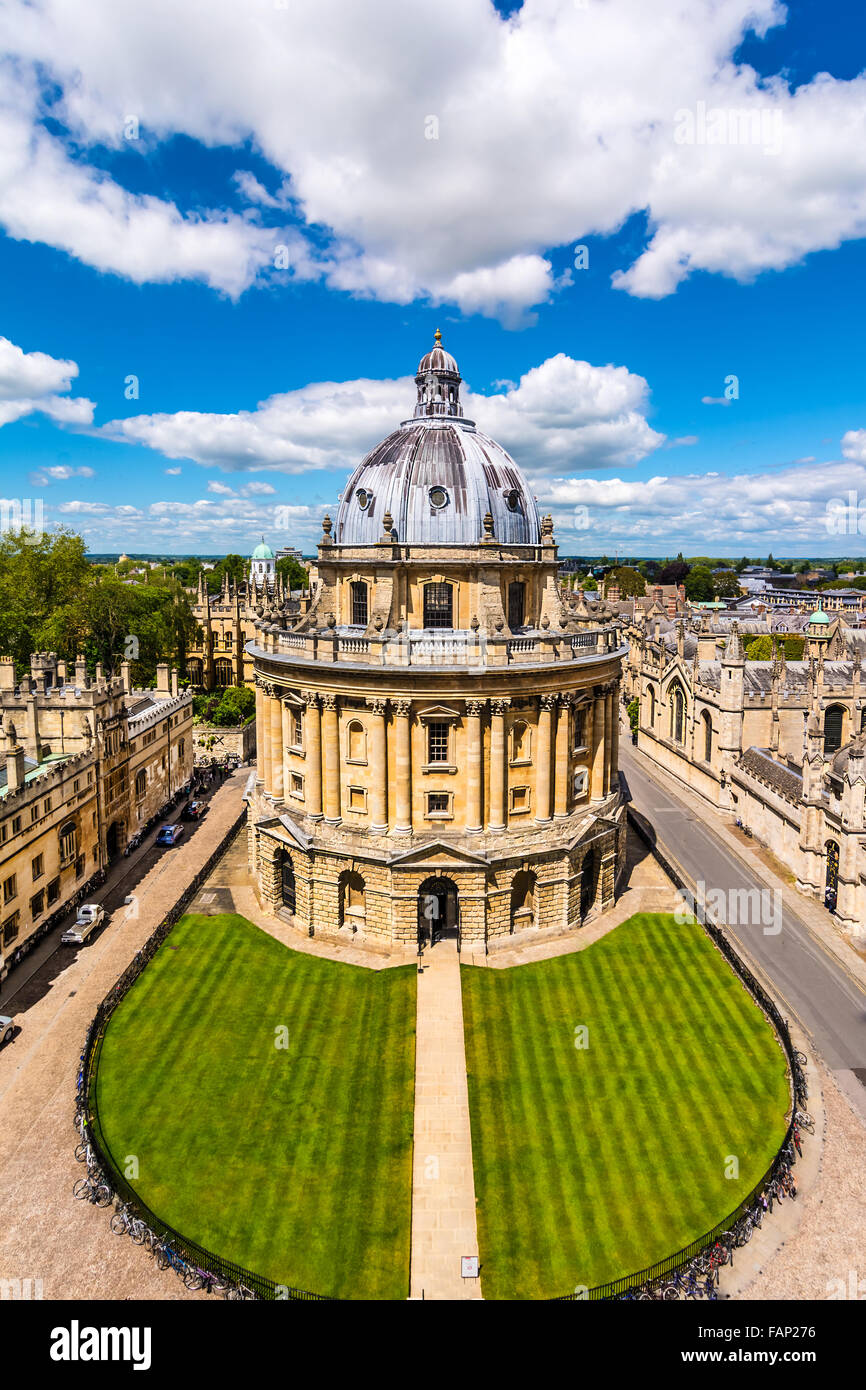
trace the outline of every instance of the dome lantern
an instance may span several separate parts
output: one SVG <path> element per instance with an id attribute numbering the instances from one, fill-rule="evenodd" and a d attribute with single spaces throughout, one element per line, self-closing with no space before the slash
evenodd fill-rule
<path id="1" fill-rule="evenodd" d="M 415 418 L 434 417 L 446 417 L 459 418 L 464 415 L 459 396 L 461 379 L 457 362 L 441 345 L 442 333 L 437 327 L 434 337 L 434 347 L 421 358 L 416 375 L 417 397 L 414 413 Z"/>

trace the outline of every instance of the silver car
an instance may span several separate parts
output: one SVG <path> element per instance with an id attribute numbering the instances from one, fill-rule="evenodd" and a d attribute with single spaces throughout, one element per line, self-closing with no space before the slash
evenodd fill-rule
<path id="1" fill-rule="evenodd" d="M 0 1015 L 0 1041 L 4 1044 L 10 1041 L 14 1035 L 15 1031 L 15 1026 L 11 1018 L 4 1015 Z"/>

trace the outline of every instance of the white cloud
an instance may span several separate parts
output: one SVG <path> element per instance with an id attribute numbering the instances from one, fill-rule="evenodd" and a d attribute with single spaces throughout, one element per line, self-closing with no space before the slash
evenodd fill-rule
<path id="1" fill-rule="evenodd" d="M 321 536 L 321 519 L 327 507 L 287 502 L 269 505 L 236 498 L 202 498 L 187 503 L 160 499 L 142 507 L 94 502 L 79 499 L 63 502 L 45 518 L 74 525 L 94 550 L 125 548 L 132 550 L 164 549 L 171 553 L 216 553 L 231 550 L 249 554 L 264 533 L 274 544 L 300 545 L 311 552 Z"/>
<path id="2" fill-rule="evenodd" d="M 798 554 L 860 553 L 866 533 L 866 461 L 849 458 L 814 465 L 798 463 L 757 473 L 659 475 L 649 479 L 532 477 L 541 504 L 553 510 L 559 540 L 565 551 L 594 553 L 618 541 L 639 553 L 668 553 L 687 545 L 691 552 L 765 554 L 769 550 Z"/>
<path id="3" fill-rule="evenodd" d="M 182 469 L 179 467 L 173 467 L 171 468 L 166 468 L 164 471 L 165 474 L 169 476 L 177 476 L 182 473 Z"/>
<path id="4" fill-rule="evenodd" d="M 49 486 L 52 482 L 65 481 L 77 477 L 89 478 L 95 476 L 94 470 L 87 466 L 74 467 L 67 465 L 58 465 L 41 468 L 30 475 L 31 482 L 38 486 Z"/>
<path id="5" fill-rule="evenodd" d="M 571 0 L 529 0 L 507 21 L 485 0 L 438 0 L 432 24 L 429 8 L 399 0 L 330 0 L 280 7 L 263 0 L 248 13 L 233 0 L 152 0 L 146 7 L 124 0 L 9 0 L 5 10 L 7 64 L 0 118 L 0 220 L 13 237 L 49 243 L 96 267 L 142 281 L 194 278 L 234 296 L 272 270 L 275 241 L 287 245 L 290 273 L 401 304 L 422 296 L 515 323 L 554 292 L 549 250 L 613 233 L 635 212 L 645 211 L 650 233 L 646 248 L 613 282 L 633 295 L 660 298 L 697 269 L 748 279 L 866 233 L 866 146 L 862 128 L 866 75 L 844 82 L 824 73 L 792 92 L 784 76 L 766 81 L 732 58 L 745 34 L 784 22 L 785 8 L 774 0 L 614 0 L 582 6 Z M 129 116 L 139 121 L 142 152 L 180 132 L 209 146 L 252 147 L 270 164 L 279 193 L 271 195 L 250 171 L 240 169 L 225 187 L 251 204 L 242 216 L 217 208 L 182 213 L 169 199 L 129 194 L 100 169 L 91 152 L 99 145 L 120 149 Z M 317 239 L 261 224 L 291 208 Z M 66 123 L 66 140 L 41 123 L 46 112 Z"/>
<path id="6" fill-rule="evenodd" d="M 844 458 L 851 459 L 866 464 L 866 429 L 858 429 L 845 432 L 842 441 L 842 450 Z"/>
<path id="7" fill-rule="evenodd" d="M 105 424 L 100 433 L 114 439 L 144 444 L 171 458 L 189 458 L 198 463 L 228 471 L 268 469 L 296 474 L 318 469 L 350 470 L 364 453 L 412 414 L 416 390 L 411 377 L 397 380 L 317 383 L 264 400 L 255 410 L 222 415 L 193 412 L 128 417 Z M 527 372 L 517 385 L 491 397 L 463 390 L 464 413 L 511 452 L 521 466 L 538 469 L 605 468 L 630 466 L 659 446 L 665 438 L 647 424 L 648 383 L 624 367 L 596 366 L 559 354 Z M 208 491 L 227 495 L 232 491 L 222 482 L 209 482 Z M 249 483 L 244 493 L 262 492 L 268 484 Z"/>
<path id="8" fill-rule="evenodd" d="M 59 423 L 88 425 L 92 422 L 94 406 L 89 400 L 54 394 L 69 391 L 79 369 L 76 362 L 54 358 L 40 351 L 27 352 L 4 337 L 0 337 L 0 427 L 36 412 L 44 413 Z"/>

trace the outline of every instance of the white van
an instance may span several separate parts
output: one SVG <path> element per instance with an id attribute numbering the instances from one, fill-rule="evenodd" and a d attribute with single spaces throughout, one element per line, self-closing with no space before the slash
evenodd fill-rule
<path id="1" fill-rule="evenodd" d="M 105 918 L 104 908 L 99 904 L 93 903 L 84 903 L 79 908 L 75 924 L 62 934 L 61 940 L 62 944 L 82 945 L 87 939 L 96 926 L 100 924 Z"/>

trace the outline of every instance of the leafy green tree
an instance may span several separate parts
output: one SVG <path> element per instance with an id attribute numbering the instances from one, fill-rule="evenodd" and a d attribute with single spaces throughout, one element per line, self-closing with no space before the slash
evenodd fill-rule
<path id="1" fill-rule="evenodd" d="M 245 685 L 241 687 L 228 687 L 221 691 L 195 696 L 193 702 L 193 715 L 203 722 L 223 727 L 237 727 L 253 716 L 255 712 L 255 693 Z"/>
<path id="2" fill-rule="evenodd" d="M 686 576 L 684 581 L 686 596 L 691 602 L 711 602 L 714 597 L 714 586 L 712 572 L 705 566 L 695 566 Z"/>
<path id="3" fill-rule="evenodd" d="M 637 570 L 627 566 L 621 566 L 612 570 L 605 581 L 609 585 L 613 582 L 617 583 L 624 598 L 636 596 L 643 597 L 646 592 L 646 580 Z"/>
<path id="4" fill-rule="evenodd" d="M 224 577 L 228 573 L 229 580 L 237 584 L 244 582 L 247 576 L 249 562 L 237 553 L 230 553 L 217 563 L 213 570 L 207 572 L 206 577 L 207 590 L 211 594 L 218 594 L 222 589 Z"/>
<path id="5" fill-rule="evenodd" d="M 657 577 L 657 582 L 666 585 L 677 585 L 684 583 L 689 572 L 689 567 L 680 556 L 677 560 L 666 564 L 661 570 Z"/>
<path id="6" fill-rule="evenodd" d="M 19 675 L 29 669 L 30 654 L 47 646 L 40 634 L 55 612 L 91 582 L 91 567 L 86 558 L 86 546 L 82 538 L 66 529 L 39 536 L 29 532 L 5 533 L 0 538 L 0 652 L 14 658 Z"/>
<path id="7" fill-rule="evenodd" d="M 713 591 L 716 598 L 737 598 L 741 592 L 741 585 L 733 571 L 727 571 L 723 574 L 712 575 Z"/>
<path id="8" fill-rule="evenodd" d="M 629 720 L 631 731 L 634 732 L 639 728 L 639 700 L 636 696 L 626 705 L 626 710 Z"/>
<path id="9" fill-rule="evenodd" d="M 309 575 L 303 564 L 293 557 L 283 557 L 276 562 L 276 572 L 278 576 L 282 577 L 286 585 L 290 590 L 305 589 L 309 588 Z"/>
<path id="10" fill-rule="evenodd" d="M 590 573 L 585 576 L 582 581 L 579 581 L 579 587 L 582 587 L 585 591 L 589 592 L 598 590 L 598 583 L 594 576 Z"/>

